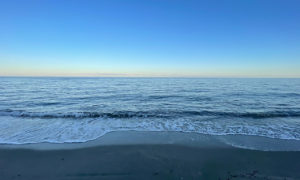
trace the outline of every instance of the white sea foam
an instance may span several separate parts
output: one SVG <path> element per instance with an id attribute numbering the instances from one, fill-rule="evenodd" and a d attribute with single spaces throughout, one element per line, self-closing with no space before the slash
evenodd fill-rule
<path id="1" fill-rule="evenodd" d="M 42 143 L 41 142 L 61 143 L 70 142 L 84 142 L 98 138 L 111 131 L 125 131 L 129 130 L 142 131 L 166 131 L 191 132 L 214 135 L 247 135 L 260 136 L 281 139 L 287 139 L 300 140 L 300 132 L 294 127 L 292 127 L 282 121 L 278 120 L 278 122 L 271 124 L 266 123 L 258 125 L 250 121 L 236 120 L 229 123 L 225 120 L 208 120 L 196 121 L 187 118 L 175 119 L 162 119 L 132 118 L 128 119 L 106 118 L 67 119 L 63 118 L 50 119 L 24 118 L 8 116 L 0 116 L 0 143 L 11 144 Z"/>

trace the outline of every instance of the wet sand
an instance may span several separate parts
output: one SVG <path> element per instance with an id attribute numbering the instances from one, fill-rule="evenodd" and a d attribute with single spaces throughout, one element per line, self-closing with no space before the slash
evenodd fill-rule
<path id="1" fill-rule="evenodd" d="M 191 146 L 180 144 L 139 144 L 99 145 L 70 149 L 57 149 L 43 150 L 19 148 L 0 148 L 0 179 L 7 180 L 13 179 L 32 180 L 64 179 L 68 180 L 87 179 L 193 179 L 214 179 L 218 180 L 237 179 L 300 179 L 300 151 L 264 151 L 241 149 L 226 145 L 217 145 L 213 143 L 207 144 L 203 143 L 202 146 Z"/>

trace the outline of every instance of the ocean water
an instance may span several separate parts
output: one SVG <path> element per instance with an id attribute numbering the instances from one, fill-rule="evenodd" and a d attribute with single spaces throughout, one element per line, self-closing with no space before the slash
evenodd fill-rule
<path id="1" fill-rule="evenodd" d="M 48 142 L 62 143 L 67 142 L 83 142 L 98 138 L 108 132 L 133 130 L 140 131 L 168 131 L 191 132 L 216 135 L 248 135 L 268 137 L 272 138 L 300 140 L 300 79 L 233 79 L 193 78 L 50 78 L 0 77 L 0 143 L 13 144 Z"/>

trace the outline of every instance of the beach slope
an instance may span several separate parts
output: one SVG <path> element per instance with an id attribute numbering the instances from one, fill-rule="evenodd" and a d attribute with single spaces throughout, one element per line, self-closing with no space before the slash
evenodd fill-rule
<path id="1" fill-rule="evenodd" d="M 42 150 L 23 148 L 4 148 L 0 149 L 0 179 L 7 180 L 13 179 L 28 180 L 68 179 L 72 180 L 81 179 L 177 179 L 215 179 L 219 180 L 236 179 L 300 179 L 300 151 L 263 151 L 244 149 L 227 146 L 204 145 L 200 146 L 191 146 L 180 144 L 160 144 L 132 144 L 98 145 L 87 147 L 75 148 Z"/>

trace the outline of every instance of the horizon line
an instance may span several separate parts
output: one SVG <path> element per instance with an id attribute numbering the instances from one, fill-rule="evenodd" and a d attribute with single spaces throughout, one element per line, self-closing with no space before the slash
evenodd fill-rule
<path id="1" fill-rule="evenodd" d="M 42 76 L 20 75 L 0 75 L 1 78 L 44 78 L 188 78 L 186 79 L 193 78 L 205 78 L 209 79 L 218 78 L 231 79 L 235 78 L 240 79 L 300 79 L 300 77 L 283 77 L 257 76 L 258 77 L 254 76 L 63 76 L 59 75 L 55 76 L 55 75 L 46 76 Z"/>

